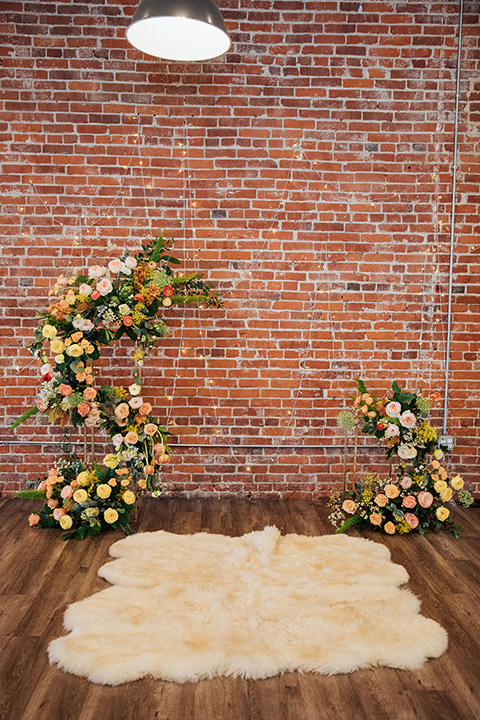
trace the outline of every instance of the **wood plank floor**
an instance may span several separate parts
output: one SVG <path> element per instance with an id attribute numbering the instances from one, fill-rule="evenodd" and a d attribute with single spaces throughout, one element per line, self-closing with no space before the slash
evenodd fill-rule
<path id="1" fill-rule="evenodd" d="M 97 570 L 108 558 L 108 547 L 124 535 L 118 532 L 78 542 L 62 542 L 56 530 L 30 530 L 25 517 L 36 508 L 35 501 L 0 499 L 0 719 L 5 720 L 215 720 L 476 720 L 480 717 L 479 679 L 480 641 L 478 607 L 480 568 L 479 542 L 480 512 L 477 508 L 455 512 L 465 528 L 459 541 L 448 535 L 385 537 L 371 533 L 363 534 L 389 546 L 394 561 L 405 565 L 411 577 L 410 587 L 422 600 L 422 613 L 442 623 L 449 635 L 449 649 L 441 658 L 427 662 L 422 671 L 412 672 L 381 668 L 334 676 L 292 673 L 262 681 L 222 678 L 183 685 L 148 679 L 116 687 L 104 687 L 63 672 L 49 665 L 46 650 L 50 640 L 63 634 L 62 621 L 66 606 L 108 586 L 97 575 Z M 332 532 L 324 502 L 233 499 L 178 499 L 144 500 L 138 524 L 141 531 L 161 529 L 182 534 L 203 531 L 237 535 L 275 523 L 285 533 L 320 535 Z"/>

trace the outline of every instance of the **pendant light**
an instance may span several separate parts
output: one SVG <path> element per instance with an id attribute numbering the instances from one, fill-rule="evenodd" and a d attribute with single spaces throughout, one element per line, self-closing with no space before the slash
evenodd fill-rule
<path id="1" fill-rule="evenodd" d="M 201 61 L 217 57 L 227 52 L 231 45 L 221 13 L 213 0 L 142 0 L 127 29 L 126 34 L 128 41 L 136 48 L 147 54 L 168 60 L 179 61 Z"/>

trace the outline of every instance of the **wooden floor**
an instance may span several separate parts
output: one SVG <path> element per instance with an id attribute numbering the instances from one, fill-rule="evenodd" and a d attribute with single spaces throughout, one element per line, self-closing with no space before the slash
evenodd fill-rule
<path id="1" fill-rule="evenodd" d="M 442 623 L 449 635 L 449 649 L 440 659 L 429 661 L 421 671 L 411 672 L 382 668 L 334 676 L 291 673 L 263 681 L 223 678 L 183 685 L 148 679 L 116 687 L 104 687 L 63 672 L 48 664 L 46 649 L 50 640 L 62 634 L 62 619 L 66 606 L 106 587 L 106 582 L 97 577 L 97 570 L 107 560 L 109 546 L 124 535 L 116 532 L 78 542 L 62 542 L 58 531 L 29 529 L 25 517 L 37 507 L 34 500 L 0 499 L 0 719 L 6 720 L 217 720 L 477 720 L 480 716 L 479 549 L 480 509 L 457 510 L 465 532 L 458 541 L 447 535 L 387 537 L 364 533 L 389 546 L 394 561 L 405 565 L 411 577 L 410 587 L 422 600 L 422 613 Z M 275 523 L 283 532 L 319 535 L 332 532 L 324 502 L 232 499 L 162 499 L 145 501 L 139 517 L 139 531 L 162 529 L 177 533 L 205 531 L 237 535 Z"/>

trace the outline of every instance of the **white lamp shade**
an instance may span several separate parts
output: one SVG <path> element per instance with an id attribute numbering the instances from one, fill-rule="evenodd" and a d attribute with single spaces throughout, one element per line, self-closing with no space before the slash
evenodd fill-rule
<path id="1" fill-rule="evenodd" d="M 227 52 L 231 45 L 221 14 L 212 0 L 143 0 L 135 14 L 126 32 L 127 39 L 136 48 L 147 54 L 168 60 L 179 61 L 201 61 L 217 57 Z"/>

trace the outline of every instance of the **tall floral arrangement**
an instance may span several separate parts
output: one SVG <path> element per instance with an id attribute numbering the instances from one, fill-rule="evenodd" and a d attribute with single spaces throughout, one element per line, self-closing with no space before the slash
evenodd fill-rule
<path id="1" fill-rule="evenodd" d="M 139 371 L 149 350 L 169 332 L 164 314 L 173 304 L 201 302 L 214 307 L 221 307 L 220 296 L 199 273 L 175 274 L 171 267 L 181 263 L 171 252 L 173 242 L 162 235 L 146 244 L 136 253 L 125 252 L 105 265 L 92 264 L 84 274 L 61 275 L 49 293 L 50 301 L 46 310 L 38 313 L 40 321 L 29 349 L 41 363 L 41 382 L 35 405 L 15 421 L 11 429 L 38 413 L 44 413 L 51 423 L 68 426 L 105 429 L 116 451 L 104 457 L 105 471 L 97 464 L 88 466 L 85 458 L 80 470 L 78 458 L 62 460 L 61 471 L 49 473 L 46 479 L 39 481 L 40 493 L 46 493 L 47 504 L 37 523 L 41 526 L 67 525 L 70 517 L 75 537 L 82 537 L 85 516 L 98 519 L 88 527 L 97 529 L 128 519 L 128 504 L 125 500 L 126 476 L 133 485 L 128 490 L 134 497 L 149 490 L 155 495 L 164 489 L 158 477 L 163 465 L 169 461 L 168 431 L 152 414 L 152 406 L 144 397 Z M 133 341 L 134 380 L 127 388 L 108 385 L 96 386 L 94 363 L 101 355 L 101 349 L 112 345 L 125 335 Z M 101 486 L 100 493 L 110 491 L 103 497 L 98 495 L 97 486 Z M 61 500 L 64 505 L 57 507 L 54 502 Z M 105 518 L 104 509 L 115 511 L 110 513 Z M 116 512 L 119 518 L 111 522 Z M 76 490 L 76 483 L 83 487 Z"/>

